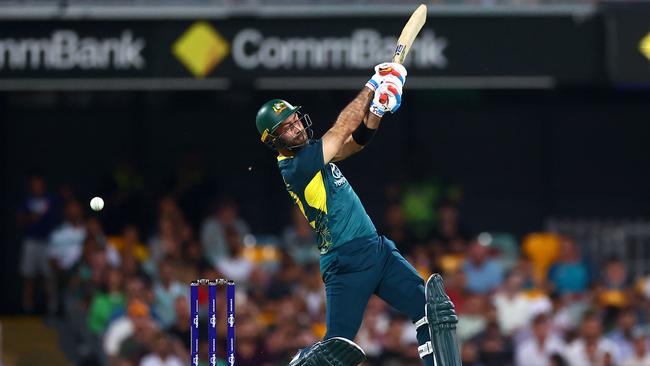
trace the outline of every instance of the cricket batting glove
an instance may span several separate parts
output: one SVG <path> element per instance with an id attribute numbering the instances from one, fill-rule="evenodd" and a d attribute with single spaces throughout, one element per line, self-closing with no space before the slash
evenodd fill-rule
<path id="1" fill-rule="evenodd" d="M 366 83 L 366 87 L 367 87 L 373 91 L 376 91 L 379 86 L 386 81 L 390 81 L 396 84 L 400 84 L 400 89 L 402 88 L 406 80 L 407 72 L 404 66 L 398 63 L 382 63 L 375 66 L 375 73 L 370 80 Z"/>
<path id="2" fill-rule="evenodd" d="M 402 90 L 400 85 L 389 82 L 384 82 L 375 91 L 374 97 L 370 105 L 369 111 L 379 117 L 383 117 L 384 113 L 388 112 L 395 113 L 401 105 L 401 98 Z"/>

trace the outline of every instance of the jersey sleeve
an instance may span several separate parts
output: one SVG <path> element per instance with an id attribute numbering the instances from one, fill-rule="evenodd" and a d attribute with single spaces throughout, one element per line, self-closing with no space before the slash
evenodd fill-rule
<path id="1" fill-rule="evenodd" d="M 284 177 L 295 183 L 301 186 L 309 182 L 319 170 L 325 166 L 323 154 L 322 140 L 318 139 L 302 148 L 290 161 L 289 177 Z"/>

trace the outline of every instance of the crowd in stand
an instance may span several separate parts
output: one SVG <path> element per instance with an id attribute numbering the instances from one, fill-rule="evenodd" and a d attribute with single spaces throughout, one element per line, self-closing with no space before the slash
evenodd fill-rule
<path id="1" fill-rule="evenodd" d="M 27 192 L 17 211 L 17 222 L 22 231 L 23 310 L 28 313 L 41 309 L 65 322 L 67 337 L 74 339 L 75 351 L 70 357 L 79 365 L 143 366 L 188 364 L 190 323 L 189 282 L 197 278 L 230 278 L 237 282 L 236 365 L 273 366 L 287 364 L 291 356 L 300 348 L 318 341 L 325 333 L 324 290 L 319 271 L 315 235 L 298 210 L 290 214 L 292 223 L 276 235 L 276 240 L 263 244 L 244 217 L 240 216 L 237 203 L 226 198 L 208 215 L 192 223 L 174 195 L 159 197 L 149 225 L 121 220 L 119 227 L 107 230 L 104 216 L 87 211 L 71 191 L 54 195 L 41 176 L 30 177 Z M 624 260 L 604 254 L 596 260 L 581 255 L 581 244 L 556 233 L 532 233 L 516 241 L 511 235 L 500 233 L 473 235 L 464 231 L 458 207 L 451 201 L 434 206 L 432 220 L 421 220 L 404 192 L 389 202 L 383 218 L 374 218 L 381 231 L 396 242 L 401 251 L 425 278 L 435 271 L 443 274 L 447 290 L 460 316 L 457 331 L 464 366 L 613 366 L 650 366 L 648 326 L 650 322 L 650 280 L 629 277 Z M 419 365 L 414 325 L 377 298 L 371 298 L 356 340 L 370 358 L 366 365 L 397 366 Z M 218 322 L 219 352 L 225 350 L 226 321 Z M 201 332 L 201 365 L 207 365 L 207 336 Z M 201 312 L 206 312 L 207 289 L 200 289 Z M 217 297 L 217 309 L 225 310 L 225 294 Z M 44 292 L 46 301 L 40 305 L 36 292 Z"/>

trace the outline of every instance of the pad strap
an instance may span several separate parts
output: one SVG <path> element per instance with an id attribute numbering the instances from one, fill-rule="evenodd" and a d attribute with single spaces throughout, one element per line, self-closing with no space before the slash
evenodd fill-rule
<path id="1" fill-rule="evenodd" d="M 419 354 L 420 358 L 423 358 L 428 355 L 433 353 L 434 352 L 433 347 L 431 341 L 428 341 L 424 344 L 419 346 L 418 349 Z"/>
<path id="2" fill-rule="evenodd" d="M 419 320 L 415 322 L 415 325 L 416 329 L 417 329 L 424 325 L 428 325 L 428 321 L 426 315 L 424 317 Z"/>

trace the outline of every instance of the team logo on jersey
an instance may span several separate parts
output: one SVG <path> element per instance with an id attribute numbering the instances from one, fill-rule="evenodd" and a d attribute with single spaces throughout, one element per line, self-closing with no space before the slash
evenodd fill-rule
<path id="1" fill-rule="evenodd" d="M 341 187 L 343 185 L 347 182 L 346 178 L 344 177 L 339 169 L 335 164 L 331 163 L 330 164 L 331 172 L 334 179 L 334 183 L 337 187 Z"/>
<path id="2" fill-rule="evenodd" d="M 273 104 L 272 108 L 274 111 L 276 115 L 281 113 L 284 109 L 288 108 L 288 106 L 283 102 L 279 102 Z"/>

